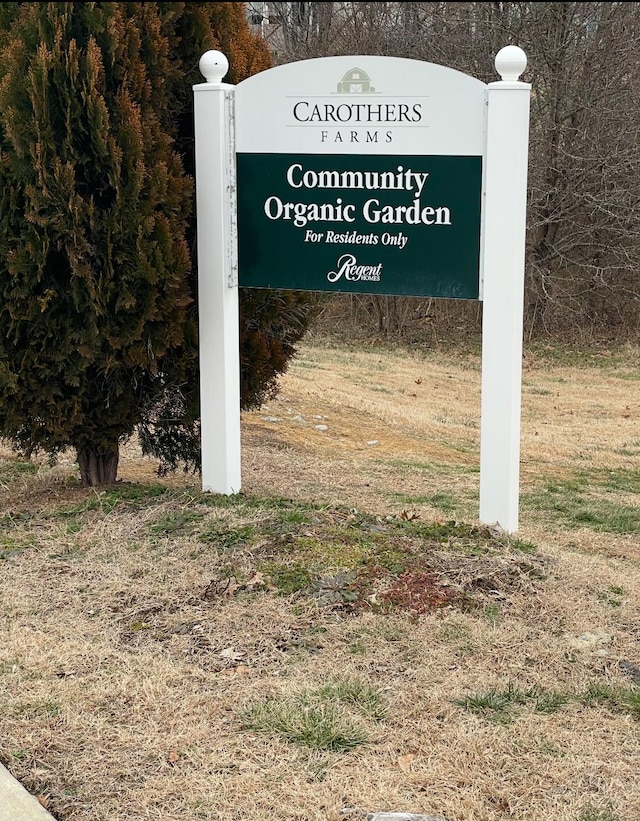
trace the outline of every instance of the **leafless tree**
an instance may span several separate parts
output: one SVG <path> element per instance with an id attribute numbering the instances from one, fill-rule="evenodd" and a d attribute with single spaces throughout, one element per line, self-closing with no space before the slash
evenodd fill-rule
<path id="1" fill-rule="evenodd" d="M 523 79 L 533 83 L 530 152 L 525 315 L 528 334 L 549 333 L 630 336 L 637 338 L 640 320 L 640 108 L 637 101 L 640 84 L 640 3 L 630 2 L 357 2 L 335 3 L 268 3 L 283 44 L 279 61 L 347 53 L 401 56 L 443 64 L 471 74 L 489 83 L 497 78 L 492 61 L 502 46 L 513 42 L 525 49 L 530 63 Z M 396 334 L 414 313 L 386 298 L 377 305 L 370 303 L 368 313 L 382 330 Z M 477 324 L 478 311 L 463 305 L 438 311 L 458 328 L 460 317 Z M 366 299 L 356 301 L 361 315 Z"/>

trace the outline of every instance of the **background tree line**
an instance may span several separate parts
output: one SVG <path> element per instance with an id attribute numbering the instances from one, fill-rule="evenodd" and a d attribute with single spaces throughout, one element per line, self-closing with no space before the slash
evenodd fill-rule
<path id="1" fill-rule="evenodd" d="M 248 28 L 245 4 L 238 3 L 0 3 L 0 434 L 28 455 L 41 449 L 52 456 L 70 446 L 75 448 L 83 484 L 91 485 L 115 480 L 120 444 L 137 432 L 145 452 L 158 456 L 164 468 L 199 465 L 197 312 L 192 96 L 191 85 L 201 81 L 197 60 L 207 48 L 219 48 L 230 58 L 229 82 L 236 83 L 272 64 L 267 43 Z M 533 80 L 526 306 L 527 335 L 637 337 L 640 324 L 637 94 L 640 59 L 634 47 L 640 33 L 640 7 L 635 3 L 494 3 L 314 2 L 253 4 L 259 32 L 279 39 L 278 62 L 347 53 L 403 56 L 445 64 L 488 81 L 495 79 L 493 57 L 502 45 L 516 42 L 527 51 L 530 67 L 524 78 Z M 314 315 L 315 297 L 297 292 L 247 291 L 241 295 L 242 406 L 258 406 L 274 387 Z M 443 335 L 473 334 L 479 329 L 480 307 L 475 303 L 355 296 L 323 306 L 325 315 L 347 310 L 351 319 L 377 334 L 424 333 L 426 326 Z M 260 21 L 267 8 L 272 22 Z"/>
<path id="2" fill-rule="evenodd" d="M 515 43 L 527 51 L 528 67 L 523 79 L 532 83 L 525 317 L 528 338 L 550 335 L 572 339 L 637 338 L 640 327 L 640 107 L 637 102 L 640 77 L 640 4 L 620 2 L 276 2 L 250 4 L 257 24 L 266 8 L 269 23 L 260 26 L 280 62 L 342 54 L 376 54 L 418 59 L 447 65 L 487 82 L 498 79 L 492 61 L 503 45 Z M 473 332 L 479 328 L 481 315 L 478 305 L 386 297 L 350 297 L 333 303 L 326 313 L 348 312 L 353 320 L 378 334 L 419 333 L 429 321 L 437 334 Z"/>

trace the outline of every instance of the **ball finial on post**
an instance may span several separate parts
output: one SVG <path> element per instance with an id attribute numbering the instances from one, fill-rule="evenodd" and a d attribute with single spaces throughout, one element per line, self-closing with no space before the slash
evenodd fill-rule
<path id="1" fill-rule="evenodd" d="M 229 69 L 229 63 L 226 57 L 222 52 L 215 50 L 209 50 L 202 55 L 199 62 L 199 68 L 207 83 L 212 84 L 220 84 L 223 78 L 227 73 Z"/>
<path id="2" fill-rule="evenodd" d="M 495 67 L 502 80 L 506 82 L 518 82 L 527 65 L 527 58 L 525 52 L 517 46 L 509 45 L 501 49 L 495 57 Z"/>

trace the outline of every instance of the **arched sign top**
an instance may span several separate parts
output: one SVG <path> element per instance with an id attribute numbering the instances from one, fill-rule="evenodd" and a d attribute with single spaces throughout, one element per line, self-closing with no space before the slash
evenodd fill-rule
<path id="1" fill-rule="evenodd" d="M 410 59 L 364 55 L 351 55 L 306 60 L 272 68 L 251 77 L 236 86 L 236 150 L 242 153 L 273 153 L 292 152 L 334 154 L 394 155 L 400 154 L 482 156 L 485 149 L 485 84 L 475 78 L 445 66 Z"/>

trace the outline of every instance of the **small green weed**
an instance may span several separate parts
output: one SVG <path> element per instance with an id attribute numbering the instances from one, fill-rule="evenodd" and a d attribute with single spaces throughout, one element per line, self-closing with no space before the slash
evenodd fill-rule
<path id="1" fill-rule="evenodd" d="M 501 612 L 499 605 L 493 603 L 489 603 L 484 606 L 482 612 L 485 619 L 491 626 L 495 626 L 500 623 L 502 617 Z"/>
<path id="2" fill-rule="evenodd" d="M 610 585 L 607 590 L 597 594 L 597 598 L 602 602 L 614 608 L 618 608 L 622 606 L 623 602 L 622 598 L 626 592 L 624 588 L 616 585 Z"/>
<path id="3" fill-rule="evenodd" d="M 312 589 L 320 604 L 327 606 L 348 606 L 353 605 L 359 600 L 360 592 L 357 586 L 358 576 L 357 571 L 341 572 L 335 574 L 325 575 L 313 581 Z"/>
<path id="4" fill-rule="evenodd" d="M 543 737 L 540 740 L 538 748 L 541 754 L 547 756 L 554 758 L 566 758 L 567 752 L 561 745 Z"/>
<path id="5" fill-rule="evenodd" d="M 10 753 L 11 759 L 17 762 L 20 762 L 28 760 L 31 754 L 29 750 L 23 749 L 18 749 Z"/>

